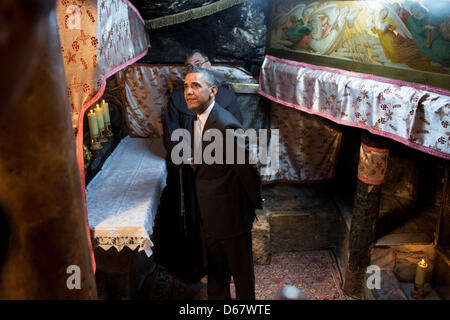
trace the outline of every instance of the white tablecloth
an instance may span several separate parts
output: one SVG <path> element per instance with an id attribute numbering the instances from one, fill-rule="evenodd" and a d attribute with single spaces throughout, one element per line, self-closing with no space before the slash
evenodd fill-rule
<path id="1" fill-rule="evenodd" d="M 153 229 L 154 221 L 161 193 L 165 185 L 167 173 L 165 161 L 165 152 L 161 139 L 156 140 L 128 137 L 124 138 L 106 161 L 101 170 L 90 183 L 86 190 L 88 216 L 91 233 L 95 245 L 107 250 L 114 246 L 119 252 L 126 246 L 133 250 L 139 246 L 139 251 L 144 250 L 149 257 L 152 253 L 151 249 L 153 245 L 150 239 Z"/>

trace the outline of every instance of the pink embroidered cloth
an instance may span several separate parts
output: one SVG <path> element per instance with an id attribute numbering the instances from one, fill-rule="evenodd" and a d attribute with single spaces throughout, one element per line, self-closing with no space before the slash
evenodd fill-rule
<path id="1" fill-rule="evenodd" d="M 71 103 L 72 122 L 74 128 L 78 127 L 85 109 L 97 101 L 103 93 L 108 77 L 127 65 L 132 63 L 147 53 L 149 41 L 144 22 L 137 11 L 128 1 L 118 0 L 58 0 L 56 9 L 67 82 L 68 86 L 68 93 Z"/>
<path id="2" fill-rule="evenodd" d="M 337 128 L 331 124 L 326 123 L 324 119 L 306 114 L 298 110 L 287 108 L 284 105 L 270 101 L 270 128 L 279 130 L 279 168 L 270 175 L 261 175 L 263 183 L 287 182 L 296 183 L 325 182 L 334 178 L 338 155 L 342 139 L 342 132 Z"/>
<path id="3" fill-rule="evenodd" d="M 145 55 L 150 45 L 148 34 L 145 28 L 145 23 L 136 8 L 128 0 L 58 0 L 56 7 L 62 54 L 63 56 L 69 97 L 71 105 L 72 125 L 77 134 L 76 143 L 78 161 L 82 182 L 84 185 L 83 136 L 83 120 L 85 111 L 101 97 L 106 87 L 106 79 L 118 71 L 133 63 Z"/>
<path id="4" fill-rule="evenodd" d="M 286 106 L 329 119 L 339 124 L 357 127 L 365 129 L 374 134 L 393 139 L 410 147 L 445 159 L 450 159 L 450 91 L 417 84 L 319 66 L 282 59 L 266 55 L 261 70 L 259 82 L 259 93 L 271 100 Z"/>

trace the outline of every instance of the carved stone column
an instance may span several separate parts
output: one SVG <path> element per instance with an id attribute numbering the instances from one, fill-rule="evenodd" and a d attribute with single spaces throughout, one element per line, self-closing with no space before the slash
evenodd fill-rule
<path id="1" fill-rule="evenodd" d="M 53 11 L 48 17 L 44 18 L 45 34 L 41 49 L 26 53 L 30 56 L 38 55 L 40 60 L 28 86 L 19 102 L 0 116 L 0 208 L 2 231 L 6 231 L 8 239 L 3 249 L 4 255 L 0 259 L 0 299 L 91 299 L 97 297 L 86 219 L 83 207 L 80 180 L 76 158 L 75 143 L 70 116 L 70 105 L 68 99 L 56 17 Z M 76 274 L 70 266 L 79 266 L 80 288 L 69 289 L 68 284 L 78 284 L 74 277 L 72 282 L 69 277 Z"/>
<path id="2" fill-rule="evenodd" d="M 344 289 L 348 294 L 359 297 L 362 296 L 363 281 L 370 258 L 369 255 L 370 246 L 374 240 L 376 221 L 379 213 L 381 194 L 381 185 L 383 181 L 387 166 L 388 154 L 388 150 L 381 147 L 383 142 L 370 135 L 362 135 L 361 140 L 360 159 L 358 169 L 358 175 L 357 188 L 354 202 L 349 241 L 349 260 L 344 279 Z"/>

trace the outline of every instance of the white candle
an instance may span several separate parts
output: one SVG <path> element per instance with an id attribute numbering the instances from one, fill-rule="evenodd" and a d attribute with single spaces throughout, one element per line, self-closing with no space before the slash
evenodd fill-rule
<path id="1" fill-rule="evenodd" d="M 97 136 L 99 131 L 98 130 L 98 124 L 96 115 L 92 109 L 91 109 L 89 113 L 88 114 L 89 129 L 91 138 L 93 138 Z"/>
<path id="2" fill-rule="evenodd" d="M 110 125 L 110 119 L 109 108 L 109 104 L 103 100 L 102 99 L 101 106 L 103 110 L 104 121 L 106 125 Z"/>
<path id="3" fill-rule="evenodd" d="M 101 107 L 97 104 L 95 109 L 95 113 L 97 118 L 99 130 L 102 131 L 104 130 L 104 124 L 103 111 Z"/>
<path id="4" fill-rule="evenodd" d="M 416 272 L 415 283 L 416 287 L 423 287 L 423 286 L 425 282 L 428 265 L 424 259 L 422 259 L 422 260 L 418 262 Z"/>

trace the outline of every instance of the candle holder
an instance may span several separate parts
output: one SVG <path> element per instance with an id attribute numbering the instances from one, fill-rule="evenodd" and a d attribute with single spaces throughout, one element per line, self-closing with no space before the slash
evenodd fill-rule
<path id="1" fill-rule="evenodd" d="M 103 147 L 99 141 L 97 136 L 91 138 L 91 145 L 90 149 L 93 150 L 101 150 Z"/>
<path id="2" fill-rule="evenodd" d="M 84 160 L 85 168 L 89 167 L 90 164 L 92 160 L 92 153 L 87 146 L 83 143 L 83 156 Z"/>
<path id="3" fill-rule="evenodd" d="M 106 124 L 105 129 L 105 136 L 109 138 L 112 137 L 114 136 L 112 135 L 114 135 L 112 131 L 111 124 Z"/>
<path id="4" fill-rule="evenodd" d="M 423 300 L 425 295 L 424 294 L 424 286 L 423 284 L 418 286 L 416 285 L 418 284 L 414 284 L 413 289 L 411 291 L 411 296 L 418 300 Z"/>
<path id="5" fill-rule="evenodd" d="M 105 134 L 105 130 L 101 130 L 103 131 L 99 131 L 98 141 L 101 143 L 105 143 L 108 142 L 108 138 L 106 138 Z"/>

